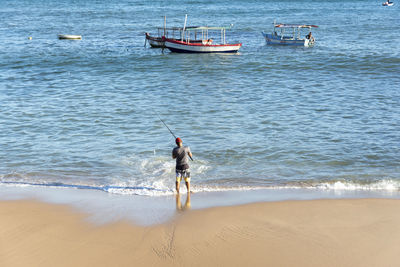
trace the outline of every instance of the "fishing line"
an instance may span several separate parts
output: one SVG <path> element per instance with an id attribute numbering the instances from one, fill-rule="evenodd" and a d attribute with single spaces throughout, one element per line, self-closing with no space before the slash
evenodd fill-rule
<path id="1" fill-rule="evenodd" d="M 176 136 L 164 121 L 157 112 L 157 115 L 159 119 L 169 131 L 175 139 L 176 141 L 177 137 Z M 191 160 L 193 161 L 193 158 L 189 155 L 188 155 Z"/>
<path id="2" fill-rule="evenodd" d="M 168 126 L 162 119 L 159 115 L 157 112 L 157 114 L 159 119 L 165 126 L 173 136 L 176 140 L 177 137 L 176 136 L 171 130 Z"/>

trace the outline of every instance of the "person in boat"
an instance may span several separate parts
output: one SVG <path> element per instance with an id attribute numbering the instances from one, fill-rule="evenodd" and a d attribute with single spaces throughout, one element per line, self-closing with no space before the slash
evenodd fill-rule
<path id="1" fill-rule="evenodd" d="M 183 145 L 182 139 L 178 137 L 175 141 L 177 146 L 172 151 L 172 158 L 177 160 L 176 161 L 176 190 L 179 195 L 180 183 L 183 177 L 184 181 L 185 179 L 185 182 L 188 193 L 190 192 L 190 176 L 189 161 L 189 157 L 192 158 L 192 154 L 190 148 Z"/>
<path id="2" fill-rule="evenodd" d="M 311 31 L 306 35 L 306 37 L 307 39 L 312 40 L 313 38 Z"/>

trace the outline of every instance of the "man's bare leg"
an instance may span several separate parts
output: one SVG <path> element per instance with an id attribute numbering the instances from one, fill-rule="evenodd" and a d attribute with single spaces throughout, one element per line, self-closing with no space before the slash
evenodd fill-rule
<path id="1" fill-rule="evenodd" d="M 180 182 L 176 181 L 176 188 L 177 194 L 181 193 L 179 191 L 180 186 Z"/>
<path id="2" fill-rule="evenodd" d="M 186 184 L 187 192 L 190 193 L 190 182 L 186 181 L 185 184 Z"/>

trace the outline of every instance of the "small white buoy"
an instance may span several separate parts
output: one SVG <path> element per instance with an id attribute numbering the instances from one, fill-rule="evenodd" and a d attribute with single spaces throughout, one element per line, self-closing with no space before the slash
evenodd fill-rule
<path id="1" fill-rule="evenodd" d="M 82 38 L 82 36 L 80 35 L 73 35 L 63 34 L 59 34 L 58 37 L 61 40 L 81 40 Z"/>

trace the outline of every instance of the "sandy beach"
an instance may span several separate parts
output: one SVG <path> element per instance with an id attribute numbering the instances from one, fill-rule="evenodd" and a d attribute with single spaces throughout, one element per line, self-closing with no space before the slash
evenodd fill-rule
<path id="1" fill-rule="evenodd" d="M 319 200 L 268 202 L 226 207 L 179 211 L 174 218 L 166 223 L 150 226 L 137 226 L 131 222 L 123 221 L 99 226 L 94 225 L 85 220 L 86 215 L 78 212 L 68 206 L 43 203 L 32 200 L 0 201 L 0 266 L 247 266 L 398 266 L 398 256 L 400 252 L 400 200 L 380 199 L 357 199 L 349 200 Z"/>

